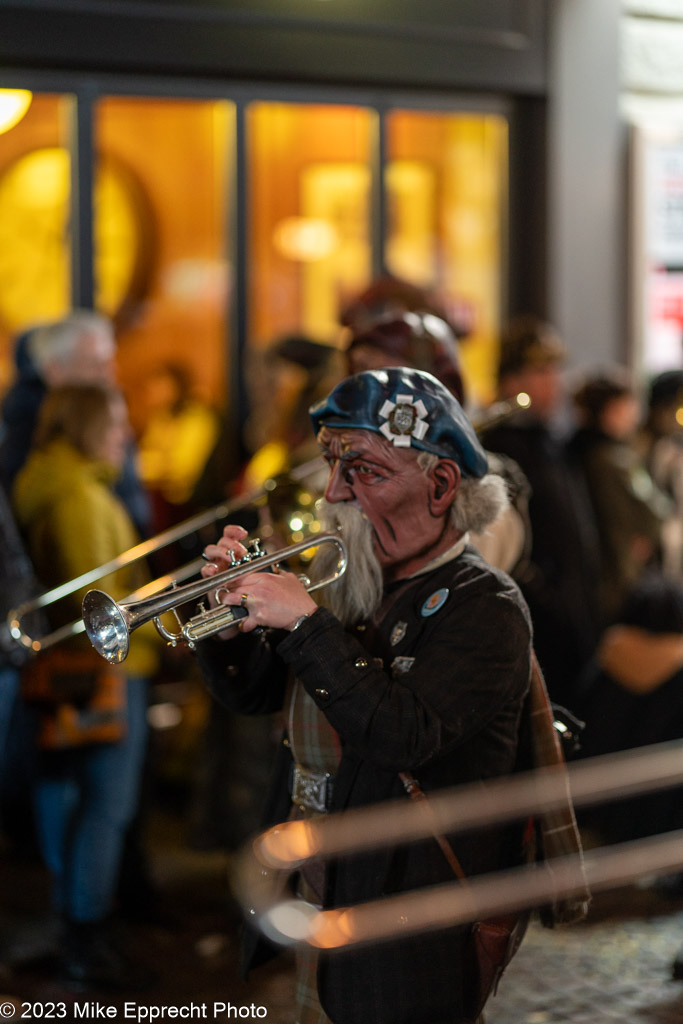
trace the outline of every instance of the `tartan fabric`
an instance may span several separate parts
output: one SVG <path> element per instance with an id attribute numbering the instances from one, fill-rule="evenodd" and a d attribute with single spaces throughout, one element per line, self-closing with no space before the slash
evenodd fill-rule
<path id="1" fill-rule="evenodd" d="M 311 946 L 305 945 L 297 948 L 295 958 L 295 974 L 296 980 L 295 1001 L 296 1013 L 295 1024 L 333 1024 L 325 1013 L 319 1001 L 317 973 L 319 956 L 319 951 Z M 298 894 L 301 898 L 312 902 L 316 901 L 316 895 L 304 878 L 300 877 L 297 889 Z"/>
<path id="2" fill-rule="evenodd" d="M 288 712 L 287 731 L 294 762 L 308 769 L 335 774 L 338 768 L 341 752 L 339 737 L 315 703 L 295 677 L 289 683 L 286 701 Z M 296 982 L 295 1002 L 296 1010 L 296 1024 L 331 1024 L 319 1001 L 317 974 L 319 954 L 313 947 L 306 946 L 297 948 L 295 960 Z M 298 897 L 321 906 L 324 883 L 324 865 L 313 860 L 299 876 L 297 888 Z M 290 818 L 309 818 L 315 816 L 314 812 L 304 807 L 293 807 Z"/>
<path id="3" fill-rule="evenodd" d="M 341 748 L 339 737 L 315 702 L 297 680 L 293 679 L 288 689 L 286 704 L 288 710 L 287 731 L 294 762 L 307 768 L 332 774 L 337 772 L 341 755 Z"/>
<path id="4" fill-rule="evenodd" d="M 532 766 L 535 770 L 561 772 L 566 775 L 566 765 L 558 736 L 554 727 L 551 707 L 544 679 L 536 657 L 532 655 L 532 674 L 529 702 L 531 725 L 531 748 Z M 544 866 L 552 876 L 552 859 L 572 855 L 579 858 L 582 876 L 583 872 L 582 848 L 567 779 L 567 800 L 561 807 L 540 813 L 535 816 L 536 839 L 538 846 L 536 859 L 544 861 Z M 573 924 L 585 918 L 591 897 L 584 875 L 584 884 L 575 894 L 555 899 L 550 907 L 543 908 L 539 913 L 542 923 L 547 927 L 552 927 L 556 924 Z"/>
<path id="5" fill-rule="evenodd" d="M 296 1011 L 295 1024 L 333 1024 L 325 1013 L 318 999 L 317 969 L 318 965 L 318 951 L 308 946 L 298 948 L 296 955 L 296 982 L 295 1001 Z"/>

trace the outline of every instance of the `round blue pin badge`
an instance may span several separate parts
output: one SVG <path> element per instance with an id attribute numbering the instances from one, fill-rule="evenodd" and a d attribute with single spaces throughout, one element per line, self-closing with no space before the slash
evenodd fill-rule
<path id="1" fill-rule="evenodd" d="M 449 595 L 449 588 L 441 588 L 428 597 L 425 601 L 421 609 L 421 615 L 424 617 L 429 617 L 438 611 L 445 603 Z"/>

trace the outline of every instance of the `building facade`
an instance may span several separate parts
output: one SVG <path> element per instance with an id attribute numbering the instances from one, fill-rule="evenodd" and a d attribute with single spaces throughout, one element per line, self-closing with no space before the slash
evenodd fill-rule
<path id="1" fill-rule="evenodd" d="M 577 362 L 633 358 L 628 312 L 626 134 L 620 108 L 621 0 L 458 0 L 305 0 L 299 3 L 256 0 L 5 0 L 0 11 L 0 89 L 30 91 L 31 104 L 17 125 L 0 133 L 0 388 L 12 378 L 11 349 L 16 333 L 73 305 L 96 306 L 117 321 L 122 381 L 136 409 L 136 391 L 151 368 L 164 360 L 190 363 L 199 391 L 243 426 L 252 400 L 249 385 L 260 355 L 275 339 L 293 333 L 337 345 L 340 309 L 378 274 L 390 272 L 436 292 L 464 327 L 463 358 L 474 396 L 483 403 L 492 398 L 499 328 L 511 312 L 534 312 L 556 322 Z"/>

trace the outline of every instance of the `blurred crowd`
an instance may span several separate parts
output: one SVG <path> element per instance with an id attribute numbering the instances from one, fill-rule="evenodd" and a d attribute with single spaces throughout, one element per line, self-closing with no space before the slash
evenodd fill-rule
<path id="1" fill-rule="evenodd" d="M 683 369 L 675 366 L 650 380 L 636 380 L 624 365 L 572 368 L 566 345 L 553 326 L 526 315 L 510 321 L 501 335 L 495 400 L 483 408 L 472 399 L 461 355 L 468 339 L 435 297 L 390 277 L 379 279 L 342 312 L 337 346 L 299 335 L 278 338 L 248 371 L 253 411 L 237 444 L 233 420 L 196 397 L 190 366 L 169 362 L 149 377 L 145 426 L 135 437 L 116 375 L 116 340 L 111 322 L 85 310 L 28 331 L 15 340 L 15 379 L 3 400 L 0 433 L 0 498 L 2 601 L 0 628 L 0 825 L 7 845 L 33 844 L 51 874 L 53 910 L 65 928 L 61 970 L 74 981 L 112 985 L 144 977 L 113 938 L 112 923 L 128 911 L 154 914 L 156 893 L 145 847 L 145 823 L 161 780 L 182 781 L 187 842 L 199 847 L 234 849 L 259 826 L 259 805 L 276 743 L 277 721 L 237 717 L 211 701 L 201 686 L 190 654 L 164 647 L 151 625 L 137 631 L 123 666 L 107 667 L 79 634 L 37 653 L 11 638 L 5 619 L 11 608 L 116 557 L 137 543 L 221 502 L 232 501 L 232 518 L 273 546 L 284 546 L 316 530 L 315 503 L 326 475 L 308 419 L 308 408 L 346 374 L 388 366 L 411 366 L 438 376 L 471 415 L 494 470 L 504 478 L 512 503 L 502 519 L 473 542 L 489 561 L 513 575 L 530 607 L 536 651 L 553 704 L 584 724 L 579 756 L 590 756 L 683 737 Z M 655 800 L 640 798 L 581 821 L 603 841 L 613 842 L 683 826 L 683 796 L 674 788 Z M 189 758 L 181 745 L 160 765 L 149 723 L 159 722 L 160 693 L 194 708 Z M 84 584 L 61 606 L 34 612 L 21 623 L 28 636 L 42 635 L 79 618 Z M 126 566 L 93 584 L 120 599 L 144 581 L 140 566 Z M 206 540 L 196 538 L 146 563 L 151 576 L 200 551 Z M 244 449 L 250 456 L 227 477 L 225 452 Z"/>

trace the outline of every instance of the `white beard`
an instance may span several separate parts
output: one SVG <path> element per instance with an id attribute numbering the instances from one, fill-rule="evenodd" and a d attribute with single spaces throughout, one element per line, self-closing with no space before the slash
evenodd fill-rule
<path id="1" fill-rule="evenodd" d="M 373 549 L 373 531 L 370 523 L 358 507 L 344 502 L 330 503 L 321 498 L 318 508 L 321 525 L 326 532 L 340 533 L 348 548 L 348 566 L 341 578 L 320 591 L 321 603 L 331 611 L 346 628 L 370 619 L 380 606 L 383 592 L 383 582 L 382 569 Z M 311 579 L 320 579 L 330 571 L 337 557 L 337 550 L 331 545 L 324 545 L 316 554 L 311 565 Z"/>

